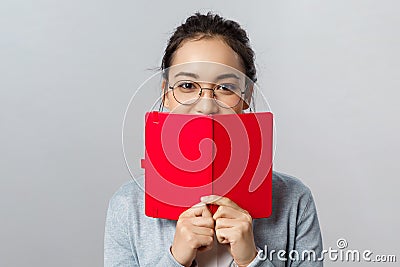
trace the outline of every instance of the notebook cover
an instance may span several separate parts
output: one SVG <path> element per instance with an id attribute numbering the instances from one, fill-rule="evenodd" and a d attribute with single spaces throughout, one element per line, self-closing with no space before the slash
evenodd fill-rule
<path id="1" fill-rule="evenodd" d="M 264 218 L 269 217 L 272 211 L 272 142 L 273 116 L 270 112 L 238 114 L 198 115 L 165 113 L 156 111 L 146 113 L 145 120 L 145 157 L 142 161 L 142 166 L 145 170 L 145 214 L 150 217 L 170 219 L 176 220 L 182 212 L 200 201 L 201 196 L 212 194 L 226 196 L 248 211 L 253 218 Z M 210 208 L 213 214 L 217 207 L 212 205 Z"/>

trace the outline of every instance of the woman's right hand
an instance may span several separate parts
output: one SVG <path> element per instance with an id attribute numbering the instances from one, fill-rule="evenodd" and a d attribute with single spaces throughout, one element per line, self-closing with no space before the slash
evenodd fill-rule
<path id="1" fill-rule="evenodd" d="M 185 266 L 190 266 L 195 258 L 198 251 L 205 251 L 212 248 L 214 236 L 214 220 L 211 213 L 208 208 L 204 203 L 199 203 L 185 211 L 180 215 L 176 225 L 176 228 L 173 243 L 171 247 L 171 252 L 175 259 L 181 264 Z"/>

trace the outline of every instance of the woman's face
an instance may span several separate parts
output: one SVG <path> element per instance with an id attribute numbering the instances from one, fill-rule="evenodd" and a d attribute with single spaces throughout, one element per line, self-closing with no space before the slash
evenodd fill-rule
<path id="1" fill-rule="evenodd" d="M 238 54 L 228 45 L 219 38 L 203 38 L 199 40 L 187 40 L 176 50 L 168 74 L 168 86 L 172 86 L 175 84 L 181 84 L 181 81 L 186 80 L 194 81 L 203 88 L 213 88 L 217 84 L 226 85 L 231 87 L 238 86 L 244 91 L 246 79 L 245 72 Z M 212 90 L 203 90 L 200 98 L 192 104 L 182 105 L 183 101 L 176 101 L 177 93 L 174 98 L 172 90 L 168 90 L 165 96 L 164 102 L 164 106 L 174 113 L 195 114 L 201 114 L 203 115 L 216 114 L 241 113 L 243 109 L 248 107 L 240 97 L 233 107 L 229 107 L 218 100 L 219 105 L 214 99 Z M 223 100 L 228 99 L 224 90 L 220 90 L 219 94 Z M 185 83 L 183 86 L 187 89 L 192 84 Z M 229 87 L 219 87 L 223 89 Z M 166 85 L 164 80 L 163 87 Z"/>

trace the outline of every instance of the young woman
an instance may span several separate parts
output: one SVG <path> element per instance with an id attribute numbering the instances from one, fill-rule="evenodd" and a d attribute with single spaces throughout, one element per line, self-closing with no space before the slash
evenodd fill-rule
<path id="1" fill-rule="evenodd" d="M 253 219 L 248 212 L 226 197 L 206 196 L 201 199 L 201 203 L 183 212 L 177 221 L 147 217 L 144 213 L 144 193 L 134 181 L 128 182 L 117 191 L 110 201 L 106 222 L 104 260 L 106 266 L 283 266 L 322 266 L 322 262 L 313 260 L 321 255 L 322 242 L 316 209 L 311 192 L 301 181 L 296 178 L 274 171 L 272 179 L 273 187 L 273 199 L 272 216 L 264 219 Z M 179 26 L 171 37 L 165 51 L 161 66 L 163 70 L 193 62 L 211 62 L 231 68 L 248 77 L 252 82 L 256 82 L 256 71 L 254 63 L 254 54 L 245 31 L 235 22 L 210 13 L 203 15 L 196 13 Z M 235 100 L 223 95 L 223 91 L 230 90 L 225 80 L 217 83 L 201 79 L 191 72 L 180 72 L 175 75 L 167 74 L 164 86 L 163 104 L 170 112 L 196 114 L 240 113 L 249 108 L 252 91 L 251 86 L 246 88 L 246 92 Z M 188 102 L 179 95 L 176 87 L 191 88 L 199 87 L 198 100 Z M 212 216 L 206 204 L 219 205 L 216 213 Z M 233 77 L 222 77 L 227 80 Z"/>

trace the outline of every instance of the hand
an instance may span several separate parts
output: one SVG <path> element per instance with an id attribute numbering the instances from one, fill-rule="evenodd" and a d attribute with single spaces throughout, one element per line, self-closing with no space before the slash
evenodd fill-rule
<path id="1" fill-rule="evenodd" d="M 201 201 L 207 204 L 214 204 L 219 206 L 213 217 L 216 222 L 215 230 L 218 241 L 223 244 L 227 244 L 229 246 L 229 250 L 236 264 L 240 266 L 246 266 L 252 262 L 257 255 L 257 251 L 254 240 L 252 222 L 252 218 L 248 212 L 237 205 L 236 203 L 225 197 L 210 195 L 201 198 Z"/>
<path id="2" fill-rule="evenodd" d="M 214 220 L 211 213 L 208 208 L 204 203 L 198 203 L 181 214 L 177 222 L 173 243 L 171 247 L 171 252 L 175 259 L 181 264 L 185 266 L 190 266 L 195 258 L 198 251 L 204 251 L 209 250 L 212 248 L 214 236 Z"/>

